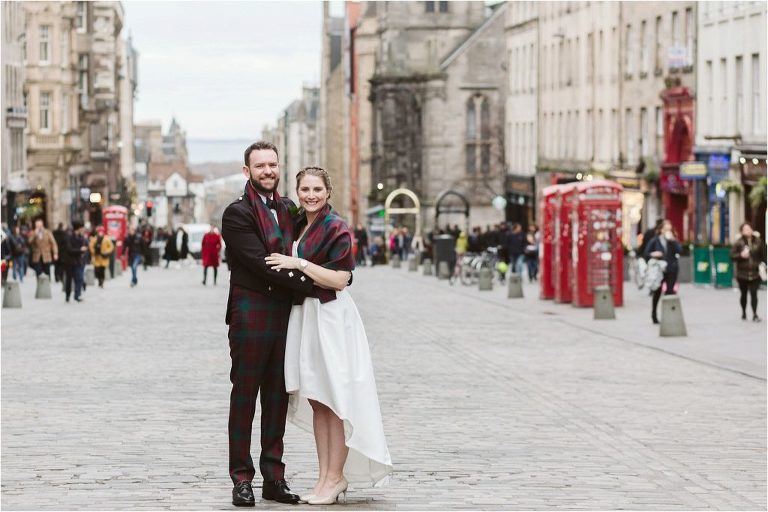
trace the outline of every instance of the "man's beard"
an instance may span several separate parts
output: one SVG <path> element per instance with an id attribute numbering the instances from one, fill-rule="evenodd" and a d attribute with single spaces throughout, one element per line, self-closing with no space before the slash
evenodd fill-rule
<path id="1" fill-rule="evenodd" d="M 250 177 L 249 181 L 254 189 L 259 193 L 267 197 L 273 194 L 277 189 L 279 182 L 279 178 L 276 178 L 274 184 L 273 189 L 269 190 L 260 185 L 257 181 Z"/>

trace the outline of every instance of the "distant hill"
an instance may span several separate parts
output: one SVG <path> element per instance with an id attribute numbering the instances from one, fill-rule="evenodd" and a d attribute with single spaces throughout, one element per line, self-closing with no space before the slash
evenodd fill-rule
<path id="1" fill-rule="evenodd" d="M 232 161 L 230 162 L 216 162 L 194 163 L 190 163 L 190 168 L 193 173 L 202 176 L 207 180 L 223 177 L 238 173 L 242 171 L 242 162 L 238 161 Z"/>

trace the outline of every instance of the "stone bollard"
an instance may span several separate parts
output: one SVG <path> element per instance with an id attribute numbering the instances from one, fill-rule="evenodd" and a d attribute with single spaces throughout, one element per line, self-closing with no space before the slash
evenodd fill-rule
<path id="1" fill-rule="evenodd" d="M 400 256 L 396 254 L 392 256 L 391 261 L 392 268 L 399 268 L 401 267 L 401 263 Z"/>
<path id="2" fill-rule="evenodd" d="M 594 307 L 593 319 L 616 319 L 612 292 L 611 287 L 604 285 L 595 287 L 594 294 L 594 300 L 593 309 Z"/>
<path id="3" fill-rule="evenodd" d="M 508 298 L 523 298 L 522 277 L 519 273 L 512 273 L 509 275 L 508 290 Z"/>
<path id="4" fill-rule="evenodd" d="M 84 271 L 84 281 L 87 286 L 95 286 L 96 283 L 95 278 L 95 270 L 93 265 L 86 265 Z"/>
<path id="5" fill-rule="evenodd" d="M 451 275 L 449 266 L 447 261 L 440 261 L 438 265 L 438 279 L 449 279 Z"/>
<path id="6" fill-rule="evenodd" d="M 408 269 L 408 271 L 413 272 L 418 270 L 418 261 L 416 257 L 414 257 L 409 260 Z"/>
<path id="7" fill-rule="evenodd" d="M 663 337 L 683 336 L 687 336 L 687 331 L 685 325 L 680 299 L 678 295 L 666 295 L 661 298 L 661 318 L 659 335 Z"/>
<path id="8" fill-rule="evenodd" d="M 37 278 L 37 282 L 35 298 L 38 299 L 51 299 L 52 297 L 50 279 L 49 275 L 42 274 Z"/>
<path id="9" fill-rule="evenodd" d="M 480 269 L 479 276 L 479 291 L 488 291 L 493 289 L 493 272 L 489 269 L 484 267 Z"/>
<path id="10" fill-rule="evenodd" d="M 2 307 L 5 308 L 22 308 L 20 289 L 19 283 L 15 281 L 7 281 L 4 286 L 4 293 Z"/>
<path id="11" fill-rule="evenodd" d="M 426 276 L 432 276 L 433 274 L 432 262 L 431 259 L 427 258 L 423 260 L 423 275 Z"/>

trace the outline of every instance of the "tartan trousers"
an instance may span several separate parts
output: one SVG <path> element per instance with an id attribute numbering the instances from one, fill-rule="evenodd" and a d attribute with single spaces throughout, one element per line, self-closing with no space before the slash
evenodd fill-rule
<path id="1" fill-rule="evenodd" d="M 232 386 L 228 427 L 229 439 L 229 472 L 233 483 L 254 478 L 255 470 L 250 451 L 253 421 L 255 413 L 257 395 L 260 395 L 261 410 L 261 454 L 259 460 L 260 471 L 265 481 L 284 479 L 283 447 L 288 401 L 284 379 L 284 362 L 288 321 L 292 304 L 289 300 L 275 300 L 250 290 L 233 285 L 229 331 L 229 341 L 232 364 L 230 375 Z"/>

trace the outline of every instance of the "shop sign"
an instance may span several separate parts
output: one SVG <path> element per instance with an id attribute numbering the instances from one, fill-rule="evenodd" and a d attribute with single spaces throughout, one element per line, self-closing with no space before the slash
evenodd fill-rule
<path id="1" fill-rule="evenodd" d="M 707 176 L 707 164 L 700 162 L 685 162 L 680 165 L 680 178 L 684 180 L 692 180 L 705 179 Z"/>

